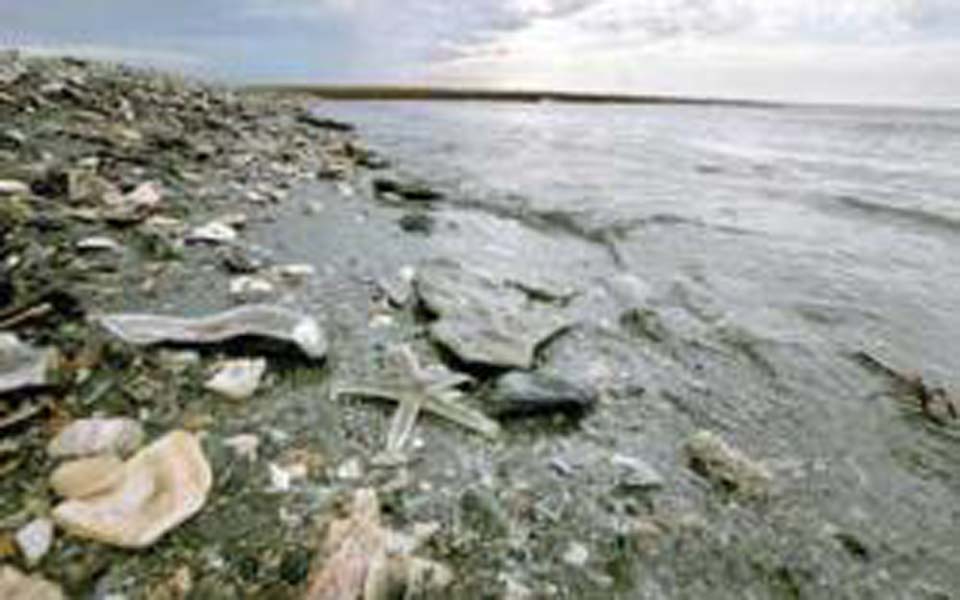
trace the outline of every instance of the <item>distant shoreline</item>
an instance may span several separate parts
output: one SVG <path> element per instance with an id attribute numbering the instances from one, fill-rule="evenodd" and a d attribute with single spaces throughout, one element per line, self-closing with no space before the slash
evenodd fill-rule
<path id="1" fill-rule="evenodd" d="M 680 105 L 741 107 L 746 108 L 786 108 L 786 103 L 766 101 L 714 99 L 673 96 L 619 94 L 549 91 L 511 91 L 503 90 L 389 86 L 296 85 L 253 85 L 242 88 L 254 93 L 306 94 L 330 100 L 355 101 L 365 100 L 384 101 L 473 101 L 530 103 L 549 102 L 586 104 Z"/>

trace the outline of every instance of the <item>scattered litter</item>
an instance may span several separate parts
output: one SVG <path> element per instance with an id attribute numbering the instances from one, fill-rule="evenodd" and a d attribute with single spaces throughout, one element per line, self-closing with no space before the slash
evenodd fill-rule
<path id="1" fill-rule="evenodd" d="M 205 317 L 187 318 L 142 314 L 118 314 L 101 316 L 98 320 L 109 332 L 128 343 L 136 345 L 150 345 L 164 343 L 191 344 L 216 344 L 242 337 L 258 337 L 282 341 L 294 344 L 308 357 L 315 359 L 323 358 L 327 351 L 327 341 L 324 333 L 316 321 L 311 317 L 285 309 L 268 305 L 249 305 Z"/>
<path id="2" fill-rule="evenodd" d="M 252 397 L 256 391 L 262 379 L 267 367 L 267 361 L 261 357 L 256 359 L 241 359 L 226 361 L 219 366 L 214 376 L 204 384 L 204 388 L 234 400 L 242 400 Z"/>
<path id="3" fill-rule="evenodd" d="M 56 507 L 53 514 L 56 523 L 71 534 L 112 545 L 129 548 L 143 548 L 151 545 L 167 532 L 196 514 L 204 505 L 213 481 L 210 467 L 196 437 L 184 431 L 173 431 L 139 452 L 124 464 L 122 480 L 109 491 L 90 498 L 70 498 Z"/>
<path id="4" fill-rule="evenodd" d="M 51 441 L 48 447 L 48 453 L 55 458 L 90 456 L 101 454 L 115 454 L 119 456 L 127 456 L 139 448 L 143 441 L 144 435 L 142 426 L 135 420 L 127 418 L 91 418 L 77 420 L 70 424 Z"/>

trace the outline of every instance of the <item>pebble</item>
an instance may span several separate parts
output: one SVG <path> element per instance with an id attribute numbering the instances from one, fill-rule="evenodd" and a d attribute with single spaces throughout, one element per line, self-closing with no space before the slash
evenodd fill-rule
<path id="1" fill-rule="evenodd" d="M 251 462 L 257 462 L 260 440 L 258 436 L 251 434 L 239 434 L 224 440 L 224 445 L 234 451 L 239 458 L 247 460 Z"/>
<path id="2" fill-rule="evenodd" d="M 38 576 L 29 577 L 11 566 L 0 566 L 0 597 L 4 600 L 64 600 L 64 595 L 58 586 Z"/>
<path id="3" fill-rule="evenodd" d="M 496 382 L 487 397 L 487 401 L 493 412 L 499 417 L 562 413 L 578 417 L 593 407 L 597 401 L 597 394 L 590 390 L 562 379 L 556 376 L 537 373 L 514 371 L 501 376 Z"/>
<path id="4" fill-rule="evenodd" d="M 341 480 L 346 481 L 359 481 L 363 476 L 363 469 L 362 464 L 359 458 L 351 458 L 339 465 L 336 471 L 336 477 Z"/>
<path id="5" fill-rule="evenodd" d="M 586 566 L 589 560 L 590 554 L 588 549 L 582 544 L 576 542 L 572 542 L 568 546 L 562 557 L 563 562 L 569 566 L 578 568 L 582 568 Z"/>
<path id="6" fill-rule="evenodd" d="M 271 282 L 265 279 L 254 276 L 246 275 L 241 275 L 230 280 L 229 287 L 229 294 L 234 300 L 244 302 L 261 301 L 266 299 L 275 293 L 275 287 Z"/>
<path id="7" fill-rule="evenodd" d="M 96 236 L 83 239 L 77 242 L 76 246 L 79 251 L 97 251 L 122 252 L 122 246 L 117 242 L 111 238 L 104 236 Z"/>
<path id="8" fill-rule="evenodd" d="M 290 264 L 275 267 L 275 271 L 279 277 L 289 280 L 300 282 L 316 275 L 316 268 L 312 265 L 308 264 Z"/>
<path id="9" fill-rule="evenodd" d="M 15 539 L 28 566 L 32 567 L 38 564 L 49 551 L 52 546 L 54 534 L 53 522 L 45 518 L 39 518 L 30 522 L 16 533 Z"/>
<path id="10" fill-rule="evenodd" d="M 253 396 L 259 386 L 267 368 L 267 360 L 262 358 L 254 359 L 239 359 L 222 362 L 213 377 L 206 382 L 204 387 L 209 390 L 233 400 L 244 400 Z"/>
<path id="11" fill-rule="evenodd" d="M 619 485 L 625 488 L 647 490 L 662 488 L 665 483 L 662 475 L 646 462 L 639 458 L 616 454 L 612 457 L 611 463 L 620 470 Z"/>
<path id="12" fill-rule="evenodd" d="M 696 472 L 709 480 L 722 491 L 731 492 L 749 498 L 762 498 L 768 494 L 772 483 L 772 476 L 765 466 L 749 458 L 739 450 L 729 445 L 717 435 L 709 431 L 698 431 L 688 440 L 685 446 L 689 466 Z"/>
<path id="13" fill-rule="evenodd" d="M 224 244 L 230 243 L 236 240 L 238 236 L 236 229 L 222 222 L 214 221 L 203 226 L 197 227 L 190 232 L 187 237 L 187 241 L 195 243 Z"/>
<path id="14" fill-rule="evenodd" d="M 113 488 L 119 482 L 123 475 L 122 471 L 123 463 L 117 456 L 108 455 L 100 456 L 67 462 L 57 468 L 50 477 L 51 488 L 60 496 L 68 498 L 83 498 L 93 496 Z"/>
<path id="15" fill-rule="evenodd" d="M 15 180 L 0 180 L 0 196 L 12 196 L 29 194 L 30 190 L 29 186 L 23 182 Z"/>
<path id="16" fill-rule="evenodd" d="M 136 421 L 128 418 L 92 418 L 74 421 L 56 436 L 48 446 L 48 453 L 55 458 L 88 456 L 100 454 L 116 454 L 122 456 L 130 454 L 140 446 L 144 437 L 143 427 Z"/>

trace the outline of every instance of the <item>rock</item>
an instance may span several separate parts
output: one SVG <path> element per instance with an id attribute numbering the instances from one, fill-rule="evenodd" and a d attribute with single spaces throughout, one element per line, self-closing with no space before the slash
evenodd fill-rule
<path id="1" fill-rule="evenodd" d="M 374 191 L 378 196 L 382 197 L 388 194 L 393 194 L 406 200 L 417 201 L 432 201 L 442 199 L 443 195 L 422 182 L 410 180 L 406 181 L 384 177 L 378 177 L 373 180 L 373 187 Z"/>
<path id="2" fill-rule="evenodd" d="M 294 481 L 298 480 L 305 479 L 308 473 L 308 469 L 305 464 L 279 465 L 270 462 L 268 466 L 271 484 L 268 491 L 275 493 L 284 493 L 290 490 Z"/>
<path id="3" fill-rule="evenodd" d="M 54 349 L 37 349 L 21 342 L 16 335 L 8 333 L 0 333 L 0 394 L 36 388 L 45 387 L 53 383 L 53 375 L 57 368 L 59 361 L 59 353 Z"/>
<path id="4" fill-rule="evenodd" d="M 435 220 L 431 215 L 425 212 L 419 211 L 413 211 L 405 214 L 397 221 L 403 231 L 410 233 L 424 234 L 425 235 L 430 233 L 434 230 Z"/>
<path id="5" fill-rule="evenodd" d="M 241 359 L 226 361 L 219 366 L 214 376 L 204 384 L 204 388 L 234 400 L 241 400 L 251 398 L 256 391 L 262 379 L 267 367 L 267 361 L 261 357 L 256 359 Z"/>
<path id="6" fill-rule="evenodd" d="M 239 274 L 250 275 L 256 273 L 269 265 L 270 261 L 269 256 L 261 250 L 254 249 L 238 245 L 235 245 L 222 248 L 217 252 L 221 262 L 228 272 L 235 274 Z"/>
<path id="7" fill-rule="evenodd" d="M 159 364 L 165 369 L 174 372 L 181 372 L 201 362 L 201 357 L 198 352 L 189 350 L 168 350 L 164 349 L 159 352 L 157 356 Z"/>
<path id="8" fill-rule="evenodd" d="M 54 528 L 51 520 L 43 518 L 39 518 L 32 521 L 20 529 L 16 534 L 15 539 L 28 567 L 32 567 L 38 564 L 49 551 L 53 544 Z"/>
<path id="9" fill-rule="evenodd" d="M 10 566 L 0 566 L 0 597 L 4 600 L 63 600 L 64 596 L 58 586 L 40 577 L 29 577 Z"/>
<path id="10" fill-rule="evenodd" d="M 274 268 L 276 275 L 285 280 L 296 282 L 301 282 L 316 275 L 316 269 L 313 265 L 307 264 L 290 264 L 288 265 L 281 265 Z"/>
<path id="11" fill-rule="evenodd" d="M 345 461 L 336 468 L 336 478 L 343 481 L 358 481 L 362 479 L 363 475 L 363 466 L 359 458 L 354 457 Z"/>
<path id="12" fill-rule="evenodd" d="M 103 205 L 118 205 L 122 203 L 122 194 L 116 186 L 98 176 L 91 169 L 81 168 L 79 169 L 71 169 L 66 172 L 66 181 L 67 195 L 70 202 L 77 203 L 89 203 Z"/>
<path id="13" fill-rule="evenodd" d="M 562 559 L 565 564 L 572 567 L 579 568 L 585 567 L 588 563 L 590 555 L 589 550 L 582 544 L 575 542 L 571 542 L 564 553 Z"/>
<path id="14" fill-rule="evenodd" d="M 186 242 L 190 243 L 227 244 L 236 240 L 238 236 L 236 229 L 222 222 L 214 221 L 194 229 L 186 236 Z"/>
<path id="15" fill-rule="evenodd" d="M 199 512 L 205 503 L 213 480 L 211 471 L 196 436 L 183 431 L 173 431 L 139 452 L 124 464 L 122 480 L 109 491 L 90 498 L 66 500 L 55 508 L 53 515 L 57 524 L 71 534 L 108 544 L 128 548 L 143 548 L 151 545 L 166 533 Z"/>
<path id="16" fill-rule="evenodd" d="M 55 492 L 62 497 L 69 498 L 85 498 L 99 494 L 115 487 L 122 477 L 123 460 L 113 455 L 103 455 L 90 458 L 81 459 L 65 463 L 56 469 L 50 477 L 50 485 Z"/>
<path id="17" fill-rule="evenodd" d="M 716 434 L 708 431 L 699 431 L 688 440 L 685 446 L 685 450 L 690 468 L 713 483 L 718 488 L 725 492 L 731 493 L 747 498 L 762 498 L 767 496 L 772 485 L 772 476 L 763 465 L 750 459 L 740 451 L 730 446 Z"/>
<path id="18" fill-rule="evenodd" d="M 144 436 L 143 428 L 137 421 L 127 418 L 92 418 L 77 420 L 70 424 L 51 441 L 48 447 L 48 453 L 55 458 L 88 456 L 100 454 L 115 454 L 123 457 L 136 450 L 142 443 Z"/>
<path id="19" fill-rule="evenodd" d="M 263 278 L 247 275 L 241 275 L 230 280 L 229 287 L 229 294 L 235 301 L 242 302 L 262 301 L 272 296 L 275 292 L 275 287 L 271 282 Z"/>
<path id="20" fill-rule="evenodd" d="M 413 286 L 413 281 L 416 275 L 415 269 L 411 266 L 405 266 L 399 270 L 395 276 L 385 278 L 378 280 L 378 285 L 392 305 L 399 308 L 405 306 L 413 296 L 414 291 Z"/>
<path id="21" fill-rule="evenodd" d="M 579 417 L 594 407 L 597 401 L 597 394 L 590 390 L 556 377 L 537 373 L 515 371 L 505 374 L 498 379 L 487 398 L 491 411 L 499 417 L 561 413 Z"/>
<path id="22" fill-rule="evenodd" d="M 15 180 L 4 180 L 0 179 L 0 197 L 29 195 L 30 189 L 29 185 L 23 182 Z"/>
<path id="23" fill-rule="evenodd" d="M 344 132 L 349 132 L 354 130 L 354 125 L 326 117 L 321 117 L 309 112 L 305 112 L 298 115 L 297 120 L 307 125 L 322 129 Z"/>
<path id="24" fill-rule="evenodd" d="M 117 242 L 111 238 L 104 236 L 96 236 L 83 239 L 77 242 L 76 246 L 79 251 L 97 251 L 114 252 L 118 253 L 122 251 L 122 246 Z"/>
<path id="25" fill-rule="evenodd" d="M 107 331 L 128 343 L 136 345 L 151 345 L 165 343 L 206 345 L 222 343 L 238 338 L 262 338 L 294 344 L 309 358 L 320 359 L 326 355 L 328 344 L 325 334 L 316 321 L 311 317 L 282 308 L 268 305 L 249 305 L 204 317 L 192 318 L 173 317 L 143 314 L 118 314 L 101 316 L 97 320 Z"/>
<path id="26" fill-rule="evenodd" d="M 466 363 L 527 369 L 532 366 L 537 348 L 543 343 L 570 325 L 570 321 L 549 308 L 537 306 L 530 302 L 526 294 L 520 290 L 495 281 L 486 275 L 466 270 L 450 262 L 435 261 L 420 268 L 415 279 L 415 289 L 424 306 L 438 318 L 429 328 L 433 339 L 450 350 Z"/>
<path id="27" fill-rule="evenodd" d="M 662 475 L 646 462 L 638 458 L 615 453 L 610 462 L 618 469 L 618 484 L 621 488 L 645 491 L 662 488 L 665 483 Z"/>
<path id="28" fill-rule="evenodd" d="M 138 209 L 153 209 L 159 205 L 163 197 L 162 187 L 157 182 L 147 182 L 139 185 L 124 197 L 124 202 Z"/>

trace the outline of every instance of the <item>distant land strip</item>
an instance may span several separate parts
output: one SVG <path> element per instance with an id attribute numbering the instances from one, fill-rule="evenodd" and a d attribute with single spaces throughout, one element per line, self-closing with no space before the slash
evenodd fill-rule
<path id="1" fill-rule="evenodd" d="M 360 100 L 389 101 L 466 101 L 521 102 L 531 103 L 548 102 L 591 104 L 635 104 L 719 106 L 766 108 L 780 108 L 788 105 L 781 103 L 761 101 L 697 98 L 671 96 L 548 91 L 518 91 L 481 89 L 390 86 L 294 85 L 255 85 L 244 87 L 246 91 L 257 93 L 274 93 L 311 95 L 330 100 L 356 101 Z"/>

